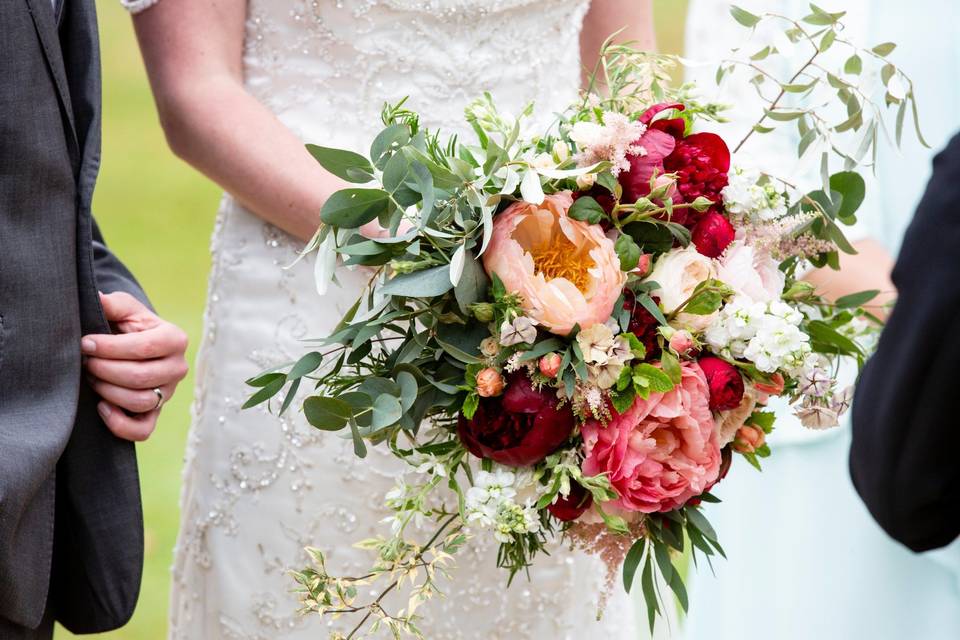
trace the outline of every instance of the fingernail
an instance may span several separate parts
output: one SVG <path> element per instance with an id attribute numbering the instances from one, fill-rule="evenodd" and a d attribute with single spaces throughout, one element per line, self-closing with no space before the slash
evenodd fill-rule
<path id="1" fill-rule="evenodd" d="M 82 338 L 81 343 L 81 348 L 84 353 L 93 353 L 96 351 L 97 345 L 93 339 L 89 338 Z"/>
<path id="2" fill-rule="evenodd" d="M 100 402 L 97 406 L 98 412 L 103 419 L 107 419 L 111 414 L 112 410 L 106 402 Z"/>

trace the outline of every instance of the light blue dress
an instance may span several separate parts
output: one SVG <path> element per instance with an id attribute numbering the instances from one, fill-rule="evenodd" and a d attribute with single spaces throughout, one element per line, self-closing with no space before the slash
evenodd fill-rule
<path id="1" fill-rule="evenodd" d="M 691 611 L 678 635 L 694 640 L 947 640 L 960 639 L 960 541 L 942 550 L 917 556 L 888 538 L 872 520 L 851 484 L 846 463 L 851 439 L 848 425 L 820 437 L 800 439 L 773 435 L 773 456 L 765 460 L 762 475 L 737 458 L 730 474 L 714 491 L 725 502 L 706 507 L 729 558 L 714 561 L 715 577 L 704 563 L 689 576 Z M 923 131 L 933 149 L 924 149 L 905 128 L 903 151 L 882 147 L 872 195 L 860 213 L 863 231 L 896 252 L 929 175 L 931 158 L 960 127 L 960 7 L 953 0 L 862 1 L 859 27 L 871 44 L 894 40 L 899 46 L 891 58 L 915 80 Z M 703 42 L 729 5 L 715 0 L 692 0 L 688 41 L 703 54 Z M 770 10 L 801 16 L 808 12 L 806 3 L 789 0 L 747 0 L 738 4 L 756 10 Z M 848 9 L 857 2 L 818 2 L 828 10 Z M 800 429 L 784 418 L 781 430 Z"/>

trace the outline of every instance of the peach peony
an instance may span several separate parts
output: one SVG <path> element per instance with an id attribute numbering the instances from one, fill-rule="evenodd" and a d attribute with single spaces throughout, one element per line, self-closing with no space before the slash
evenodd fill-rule
<path id="1" fill-rule="evenodd" d="M 709 391 L 705 376 L 697 363 L 687 362 L 682 365 L 681 383 L 667 394 L 652 394 L 646 401 L 638 397 L 627 411 L 614 417 L 606 426 L 592 419 L 583 425 L 582 432 L 586 457 L 583 464 L 583 473 L 588 476 L 606 473 L 620 497 L 608 505 L 629 511 L 649 513 L 674 510 L 702 493 L 718 478 L 721 456 L 717 430 L 709 406 Z"/>
<path id="2" fill-rule="evenodd" d="M 605 236 L 601 227 L 572 219 L 566 215 L 573 201 L 569 191 L 546 196 L 542 206 L 517 201 L 496 217 L 491 241 L 483 257 L 483 264 L 488 274 L 496 273 L 508 290 L 522 296 L 525 314 L 551 333 L 566 335 L 577 324 L 584 329 L 608 319 L 626 281 L 626 275 L 621 271 L 613 242 Z"/>

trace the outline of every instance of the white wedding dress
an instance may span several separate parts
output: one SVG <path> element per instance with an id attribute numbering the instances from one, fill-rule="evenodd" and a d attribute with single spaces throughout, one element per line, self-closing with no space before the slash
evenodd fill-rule
<path id="1" fill-rule="evenodd" d="M 186 454 L 180 530 L 173 571 L 170 637 L 179 640 L 257 640 L 325 638 L 329 630 L 353 626 L 348 618 L 335 622 L 299 615 L 289 570 L 309 564 L 303 549 L 310 544 L 327 552 L 331 570 L 353 575 L 369 566 L 370 556 L 351 547 L 352 543 L 385 531 L 383 497 L 396 480 L 399 463 L 375 448 L 365 461 L 355 458 L 350 441 L 309 427 L 294 408 L 281 420 L 262 407 L 244 411 L 240 408 L 250 391 L 243 381 L 268 367 L 295 359 L 309 348 L 301 340 L 325 336 L 357 297 L 365 275 L 343 270 L 338 275 L 342 286 L 319 298 L 307 260 L 288 270 L 302 245 L 224 195 L 212 241 L 213 257 L 203 341 L 197 364 L 194 418 Z M 306 142 L 365 151 L 378 131 L 382 102 L 409 96 L 408 106 L 422 113 L 424 124 L 451 132 L 465 131 L 463 106 L 488 89 L 503 108 L 517 114 L 529 100 L 536 100 L 541 123 L 576 97 L 580 75 L 578 37 L 589 0 L 249 0 L 243 63 L 247 88 Z M 596 621 L 597 599 L 605 570 L 597 559 L 562 550 L 540 559 L 529 582 L 520 575 L 508 589 L 505 572 L 495 567 L 495 548 L 462 552 L 445 598 L 422 608 L 424 636 L 429 639 L 637 638 L 632 605 L 618 585 L 600 623 Z M 126 0 L 143 8 L 152 0 Z"/>

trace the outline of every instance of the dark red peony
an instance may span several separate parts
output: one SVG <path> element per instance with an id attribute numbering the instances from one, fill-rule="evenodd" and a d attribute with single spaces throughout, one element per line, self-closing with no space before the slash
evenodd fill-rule
<path id="1" fill-rule="evenodd" d="M 650 193 L 650 181 L 653 174 L 677 173 L 676 193 L 672 195 L 675 202 L 692 202 L 701 195 L 715 203 L 713 210 L 719 211 L 721 200 L 720 192 L 727 184 L 730 165 L 730 153 L 726 144 L 720 136 L 707 132 L 684 136 L 686 122 L 681 118 L 668 118 L 654 119 L 660 112 L 671 109 L 683 111 L 684 105 L 677 103 L 661 103 L 650 108 L 640 117 L 640 122 L 647 125 L 647 130 L 637 142 L 646 153 L 629 157 L 631 170 L 620 174 L 619 180 L 624 190 L 624 201 L 632 202 Z M 700 215 L 691 209 L 677 209 L 671 220 L 692 228 Z"/>
<path id="2" fill-rule="evenodd" d="M 657 339 L 659 332 L 659 322 L 643 305 L 636 302 L 635 294 L 630 289 L 624 289 L 624 307 L 631 315 L 627 330 L 638 338 L 646 349 L 647 360 L 655 356 L 659 351 L 659 345 Z M 659 301 L 654 298 L 655 303 Z"/>
<path id="3" fill-rule="evenodd" d="M 734 228 L 726 217 L 714 211 L 709 211 L 701 217 L 692 230 L 692 242 L 699 253 L 711 258 L 718 258 L 734 239 L 736 233 Z"/>
<path id="4" fill-rule="evenodd" d="M 740 405 L 745 391 L 743 379 L 736 367 L 718 357 L 703 357 L 698 362 L 706 377 L 710 392 L 710 409 L 714 411 L 721 411 L 734 409 Z"/>
<path id="5" fill-rule="evenodd" d="M 556 501 L 547 507 L 548 511 L 555 517 L 560 520 L 565 522 L 574 520 L 581 516 L 592 504 L 592 495 L 581 485 L 575 482 L 571 482 L 570 492 L 566 498 L 558 496 Z"/>
<path id="6" fill-rule="evenodd" d="M 552 453 L 569 438 L 574 426 L 575 418 L 568 404 L 558 409 L 556 395 L 548 388 L 539 391 L 534 389 L 529 379 L 524 374 L 515 374 L 509 379 L 506 390 L 502 396 L 481 399 L 473 418 L 468 420 L 462 413 L 458 421 L 458 435 L 465 447 L 475 456 L 489 459 L 508 466 L 528 466 L 539 462 Z"/>

